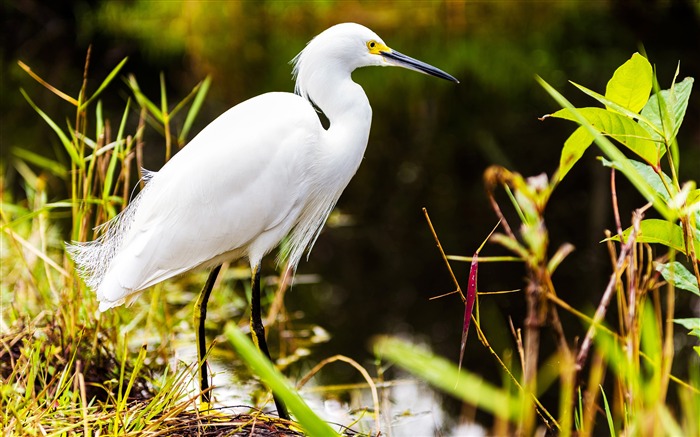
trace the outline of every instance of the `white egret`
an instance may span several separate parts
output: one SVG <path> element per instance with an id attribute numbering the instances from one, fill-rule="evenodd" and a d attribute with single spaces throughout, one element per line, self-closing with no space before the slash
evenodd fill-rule
<path id="1" fill-rule="evenodd" d="M 346 23 L 333 26 L 315 37 L 294 59 L 295 94 L 281 92 L 267 93 L 238 104 L 214 120 L 157 172 L 148 173 L 146 186 L 121 214 L 106 224 L 101 235 L 95 241 L 70 245 L 69 250 L 86 284 L 96 292 L 100 311 L 133 301 L 145 288 L 196 268 L 213 268 L 195 306 L 202 403 L 210 401 L 205 361 L 204 323 L 208 298 L 222 263 L 247 257 L 252 273 L 251 332 L 260 350 L 270 358 L 260 312 L 260 266 L 262 258 L 288 236 L 288 250 L 279 256 L 294 270 L 303 253 L 311 248 L 329 214 L 361 163 L 368 141 L 372 111 L 362 87 L 352 80 L 351 74 L 356 68 L 368 66 L 399 66 L 456 82 L 454 77 L 436 68 L 391 49 L 374 32 L 359 24 Z M 327 130 L 322 126 L 314 105 L 323 112 L 331 124 Z M 279 416 L 289 418 L 284 405 L 275 398 Z"/>

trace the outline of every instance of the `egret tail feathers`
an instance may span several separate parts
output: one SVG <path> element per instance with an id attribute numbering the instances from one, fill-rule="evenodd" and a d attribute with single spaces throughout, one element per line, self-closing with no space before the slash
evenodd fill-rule
<path id="1" fill-rule="evenodd" d="M 99 235 L 94 241 L 66 243 L 66 251 L 75 263 L 77 272 L 91 290 L 97 291 L 101 284 L 115 257 L 122 246 L 123 241 L 131 226 L 142 194 L 148 189 L 147 185 L 132 202 L 119 214 L 111 220 L 95 228 Z"/>

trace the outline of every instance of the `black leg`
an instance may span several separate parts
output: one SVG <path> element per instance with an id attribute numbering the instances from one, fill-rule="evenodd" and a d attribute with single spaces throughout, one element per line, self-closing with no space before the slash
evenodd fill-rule
<path id="1" fill-rule="evenodd" d="M 272 363 L 272 360 L 266 342 L 264 326 L 262 320 L 260 300 L 261 296 L 260 287 L 260 265 L 253 267 L 251 286 L 252 286 L 251 307 L 251 318 L 250 322 L 253 339 L 260 351 L 264 353 Z M 274 401 L 279 417 L 283 419 L 289 420 L 290 416 L 285 405 L 278 397 L 273 394 Z"/>
<path id="2" fill-rule="evenodd" d="M 208 300 L 222 265 L 218 265 L 212 269 L 205 284 L 198 297 L 194 310 L 194 324 L 196 327 L 196 336 L 198 359 L 198 365 L 201 391 L 200 406 L 204 409 L 209 409 L 209 405 L 211 398 L 207 370 L 206 360 L 205 358 L 207 350 L 206 346 L 205 327 Z"/>

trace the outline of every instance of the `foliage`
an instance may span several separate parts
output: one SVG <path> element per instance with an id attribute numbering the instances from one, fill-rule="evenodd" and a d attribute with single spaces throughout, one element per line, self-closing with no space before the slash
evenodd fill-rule
<path id="1" fill-rule="evenodd" d="M 254 345 L 252 341 L 243 335 L 237 326 L 228 323 L 225 332 L 226 336 L 240 354 L 242 358 L 268 386 L 279 396 L 292 412 L 304 431 L 309 435 L 336 436 L 340 435 L 332 429 L 329 424 L 320 419 L 308 406 L 285 378 Z"/>
<path id="2" fill-rule="evenodd" d="M 385 338 L 376 344 L 381 357 L 404 365 L 452 394 L 496 416 L 494 430 L 508 433 L 517 427 L 529 433 L 538 421 L 567 434 L 575 427 L 581 434 L 626 431 L 650 434 L 660 428 L 667 433 L 699 434 L 698 372 L 680 380 L 670 373 L 674 361 L 673 322 L 699 337 L 698 319 L 673 319 L 674 287 L 697 294 L 697 254 L 698 194 L 693 183 L 681 183 L 680 151 L 676 141 L 692 86 L 692 78 L 673 83 L 669 90 L 658 90 L 650 64 L 638 54 L 611 79 L 604 96 L 580 87 L 606 107 L 576 109 L 568 106 L 555 116 L 581 124 L 566 141 L 555 177 L 526 178 L 502 167 L 490 169 L 486 176 L 491 200 L 497 205 L 495 189 L 503 187 L 522 223 L 493 238 L 525 262 L 528 271 L 526 292 L 529 312 L 524 329 L 514 333 L 519 364 L 495 352 L 481 328 L 478 299 L 474 316 L 478 338 L 503 369 L 503 388 L 496 387 L 465 371 L 461 374 L 447 363 L 414 346 Z M 186 293 L 155 287 L 150 303 L 136 302 L 135 319 L 118 311 L 97 317 L 94 299 L 77 281 L 63 253 L 60 225 L 70 217 L 72 239 L 90 239 L 92 226 L 114 216 L 128 200 L 135 175 L 142 166 L 144 129 L 147 123 L 164 136 L 167 152 L 184 143 L 188 124 L 175 136 L 173 118 L 190 100 L 194 106 L 187 115 L 189 122 L 207 89 L 207 80 L 193 90 L 184 101 L 170 107 L 161 75 L 159 103 L 148 100 L 133 77 L 127 80 L 133 97 L 112 129 L 97 95 L 86 96 L 85 82 L 77 98 L 52 90 L 75 108 L 75 120 L 52 119 L 25 93 L 26 98 L 56 134 L 69 161 L 54 160 L 20 147 L 12 149 L 13 164 L 21 177 L 26 201 L 13 199 L 10 190 L 2 190 L 2 277 L 3 331 L 31 333 L 1 339 L 11 352 L 1 355 L 6 370 L 19 363 L 3 385 L 2 424 L 23 419 L 28 426 L 16 432 L 79 433 L 85 427 L 121 435 L 153 431 L 186 409 L 203 425 L 184 387 L 190 368 L 153 378 L 145 369 L 168 358 L 162 347 L 170 342 L 189 313 Z M 640 218 L 606 239 L 613 265 L 607 302 L 590 316 L 568 305 L 554 290 L 552 275 L 573 248 L 564 243 L 550 256 L 550 242 L 543 215 L 555 189 L 594 142 L 603 150 L 612 175 L 622 172 L 652 204 L 661 218 Z M 104 2 L 95 23 L 133 26 L 117 35 L 137 35 L 148 49 L 179 55 L 186 44 L 193 63 L 208 73 L 213 63 L 234 53 L 253 61 L 254 71 L 271 71 L 254 79 L 268 87 L 273 69 L 262 69 L 258 41 L 239 27 L 254 19 L 288 17 L 268 46 L 292 58 L 291 46 L 303 46 L 310 23 L 321 27 L 336 19 L 326 4 L 303 5 L 312 12 L 281 13 L 288 6 L 278 2 L 265 3 L 265 13 L 237 12 L 235 27 L 228 13 L 190 3 L 189 14 L 181 15 L 177 4 Z M 495 103 L 494 94 L 523 94 L 523 75 L 535 55 L 537 65 L 557 71 L 591 60 L 591 54 L 575 53 L 560 65 L 540 48 L 540 43 L 569 40 L 555 37 L 541 26 L 554 21 L 538 11 L 539 26 L 526 20 L 520 31 L 536 37 L 525 50 L 502 38 L 490 38 L 486 28 L 512 29 L 508 20 L 498 27 L 477 19 L 472 27 L 486 35 L 487 44 L 468 38 L 455 42 L 461 49 L 447 54 L 439 37 L 427 48 L 448 58 L 447 70 L 467 71 Z M 88 363 L 97 338 L 114 349 L 112 355 L 99 355 L 109 362 L 118 363 L 118 376 L 109 373 L 105 391 L 115 399 L 101 403 L 89 393 Z M 437 2 L 417 11 L 402 6 L 400 13 L 372 13 L 372 28 L 391 27 L 391 22 L 411 22 L 424 42 L 425 24 L 442 10 Z M 576 348 L 559 325 L 557 310 L 573 313 L 589 327 L 591 359 L 584 357 L 582 370 L 577 368 Z M 538 361 L 539 330 L 553 327 L 560 351 Z M 216 38 L 194 31 L 204 26 L 181 22 L 213 13 L 213 26 L 222 28 L 232 38 Z M 474 127 L 489 123 L 493 131 L 512 120 L 498 111 L 473 113 Z M 392 142 L 400 145 L 405 165 L 436 153 L 430 147 L 411 152 L 398 136 Z M 143 403 L 129 397 L 145 380 L 163 397 Z M 248 84 L 237 65 L 219 76 L 219 82 L 242 88 Z M 67 181 L 71 198 L 49 202 L 54 179 Z M 405 104 L 407 97 L 390 91 L 386 82 L 371 83 L 392 103 Z M 604 317 L 614 297 L 618 304 L 618 330 L 605 326 Z M 543 400 L 559 377 L 559 411 Z M 161 337 L 137 354 L 130 339 L 154 337 Z M 387 120 L 374 128 L 411 135 L 413 131 L 397 129 Z M 98 88 L 98 94 L 123 70 L 121 63 Z M 137 105 L 141 108 L 138 125 L 133 130 L 129 118 Z M 512 3 L 482 6 L 482 15 L 488 16 L 492 7 L 512 7 Z M 275 75 L 277 83 L 288 83 L 288 71 Z M 132 8 L 130 17 L 109 8 Z M 62 336 L 52 335 L 52 322 L 61 327 Z M 443 153 L 449 169 L 455 163 L 448 152 Z M 453 10 L 444 14 L 458 20 L 461 15 Z M 424 118 L 424 109 L 407 111 Z M 145 23 L 138 20 L 149 16 L 160 17 Z M 494 399 L 509 407 L 500 411 Z M 171 307 L 161 305 L 166 294 Z M 368 8 L 358 2 L 354 11 Z M 49 384 L 31 386 L 42 379 Z M 521 15 L 508 10 L 507 17 Z M 56 344 L 84 347 L 71 349 Z M 505 61 L 507 68 L 494 68 Z"/>
<path id="3" fill-rule="evenodd" d="M 574 85 L 606 107 L 576 108 L 540 78 L 539 82 L 564 108 L 548 116 L 573 121 L 580 125 L 563 144 L 559 168 L 551 179 L 544 174 L 529 178 L 494 165 L 483 174 L 487 192 L 505 233 L 492 235 L 491 242 L 505 247 L 525 264 L 528 278 L 525 290 L 527 313 L 523 330 L 513 331 L 521 367 L 509 365 L 492 349 L 476 318 L 479 339 L 501 365 L 507 386 L 500 390 L 485 383 L 466 386 L 459 381 L 475 379 L 469 372 L 459 374 L 457 368 L 423 350 L 396 339 L 379 339 L 375 344 L 377 353 L 471 404 L 492 414 L 497 419 L 493 429 L 532 436 L 539 416 L 542 424 L 561 435 L 593 435 L 606 428 L 611 435 L 696 435 L 700 427 L 700 380 L 692 368 L 698 364 L 698 356 L 690 358 L 690 373 L 684 380 L 670 373 L 678 349 L 674 341 L 674 322 L 690 330 L 690 334 L 700 338 L 700 318 L 674 319 L 676 289 L 698 294 L 700 235 L 700 194 L 695 181 L 680 181 L 680 148 L 675 138 L 683 121 L 694 80 L 689 77 L 677 83 L 678 69 L 669 89 L 660 90 L 647 59 L 636 53 L 614 73 L 603 96 L 578 84 Z M 552 274 L 574 248 L 566 242 L 549 257 L 549 236 L 543 215 L 554 191 L 594 142 L 604 154 L 603 163 L 611 172 L 611 191 L 618 232 L 605 238 L 612 262 L 612 273 L 595 314 L 589 316 L 567 304 L 564 295 L 556 292 Z M 559 410 L 555 413 L 539 399 L 549 390 L 549 364 L 539 365 L 541 331 L 548 326 L 553 332 L 558 350 L 547 361 L 557 363 Z M 623 173 L 648 203 L 632 213 L 632 225 L 624 230 L 618 208 L 615 173 Z M 587 334 L 580 344 L 566 336 L 558 311 L 568 311 L 588 325 Z M 504 188 L 521 223 L 512 229 L 494 193 L 499 186 Z M 605 316 L 614 297 L 617 305 L 617 329 L 605 325 Z M 667 402 L 674 393 L 681 410 L 673 409 Z M 502 398 L 497 408 L 482 399 Z M 643 218 L 653 208 L 662 218 Z M 610 405 L 604 387 L 612 388 L 613 399 Z M 608 425 L 597 424 L 602 411 Z M 520 404 L 519 410 L 502 406 Z M 471 261 L 489 260 L 475 255 Z M 513 417 L 502 413 L 515 411 Z"/>
<path id="4" fill-rule="evenodd" d="M 123 315 L 121 309 L 100 315 L 92 292 L 79 279 L 66 252 L 60 229 L 67 219 L 73 241 L 93 240 L 100 229 L 94 227 L 115 217 L 129 201 L 135 166 L 142 170 L 146 122 L 162 134 L 166 143 L 166 161 L 171 155 L 170 143 L 182 147 L 208 90 L 209 79 L 197 85 L 185 99 L 170 107 L 161 75 L 161 105 L 155 105 L 141 93 L 133 76 L 127 82 L 141 110 L 135 110 L 129 97 L 115 130 L 104 114 L 100 94 L 118 77 L 127 60 L 123 60 L 110 72 L 93 93 L 88 95 L 86 78 L 76 98 L 51 86 L 24 64 L 19 65 L 46 88 L 71 105 L 75 120 L 64 123 L 54 121 L 22 90 L 27 102 L 54 132 L 69 159 L 67 165 L 21 148 L 13 149 L 13 164 L 22 176 L 26 202 L 12 200 L 8 191 L 3 189 L 2 218 L 2 328 L 0 336 L 0 376 L 3 382 L 0 392 L 0 417 L 5 435 L 74 435 L 78 434 L 141 435 L 152 432 L 209 435 L 229 435 L 257 430 L 271 434 L 299 435 L 298 431 L 253 409 L 252 414 L 234 415 L 199 412 L 190 386 L 195 377 L 194 362 L 187 366 L 177 363 L 167 364 L 172 358 L 171 340 L 184 328 L 172 323 L 189 316 L 189 307 L 179 303 L 182 293 L 167 293 L 170 305 L 163 305 L 162 285 L 154 288 L 151 301 L 134 304 L 136 317 Z M 49 203 L 48 179 L 59 178 L 69 187 L 70 198 Z M 171 135 L 173 117 L 188 107 L 179 136 Z M 305 413 L 303 425 L 314 419 L 312 412 Z M 129 123 L 132 113 L 138 114 L 137 124 Z M 84 77 L 88 78 L 89 52 Z"/>

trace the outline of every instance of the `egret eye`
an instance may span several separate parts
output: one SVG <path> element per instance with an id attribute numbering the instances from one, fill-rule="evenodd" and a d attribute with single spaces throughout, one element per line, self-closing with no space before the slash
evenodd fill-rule
<path id="1" fill-rule="evenodd" d="M 378 45 L 376 41 L 372 40 L 371 40 L 367 42 L 367 46 L 371 53 L 375 53 L 376 50 Z"/>

